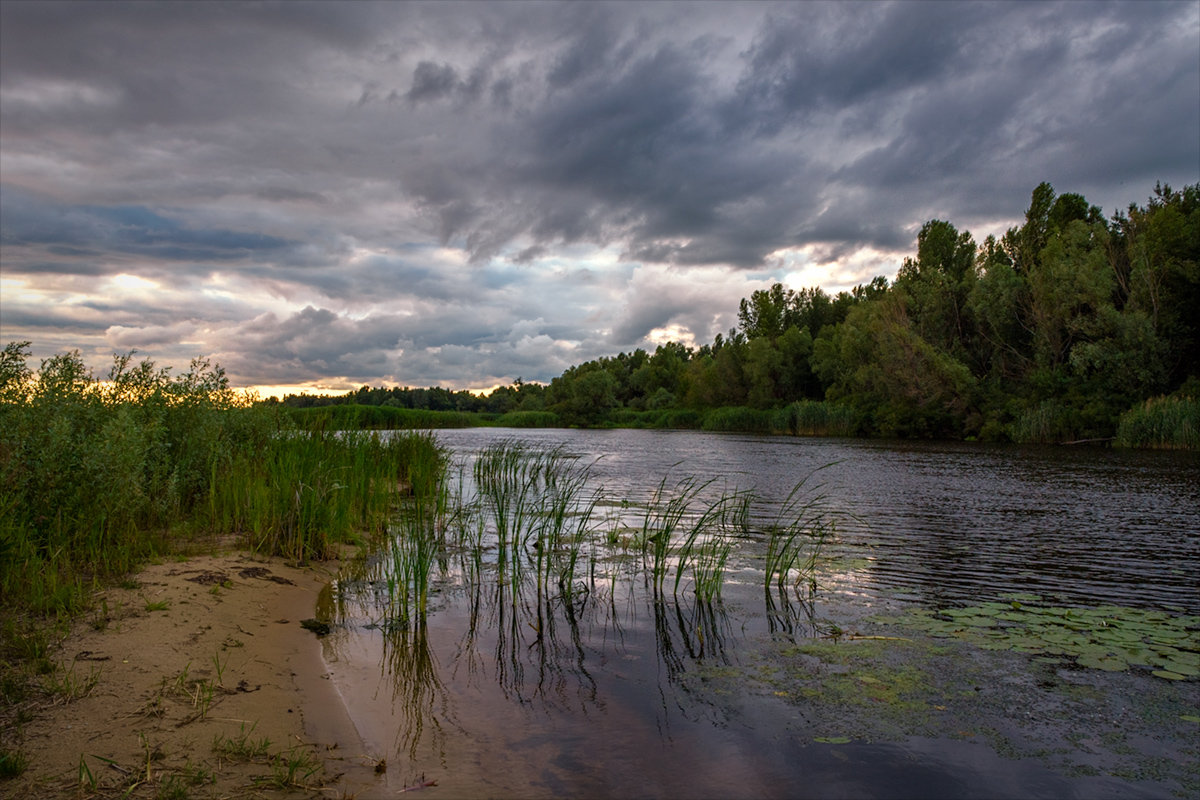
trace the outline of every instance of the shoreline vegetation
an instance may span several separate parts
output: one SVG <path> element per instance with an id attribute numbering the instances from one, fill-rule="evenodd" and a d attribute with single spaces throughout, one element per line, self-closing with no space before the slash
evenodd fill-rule
<path id="1" fill-rule="evenodd" d="M 545 385 L 520 380 L 482 395 L 440 388 L 364 387 L 340 396 L 291 395 L 262 402 L 282 406 L 303 428 L 425 428 L 469 426 L 674 428 L 806 435 L 941 439 L 1034 444 L 1107 444 L 1130 448 L 1200 449 L 1200 249 L 1200 183 L 1175 190 L 1160 184 L 1144 207 L 1134 204 L 1107 219 L 1079 194 L 1058 194 L 1045 182 L 1033 190 L 1023 225 L 980 243 L 947 221 L 931 220 L 918 233 L 916 255 L 905 259 L 894 281 L 881 277 L 832 297 L 817 286 L 796 291 L 777 284 L 739 301 L 737 326 L 699 348 L 676 341 L 577 364 Z"/>
<path id="2" fill-rule="evenodd" d="M 98 630 L 131 616 L 108 604 L 109 594 L 136 591 L 144 585 L 137 571 L 147 565 L 219 552 L 231 547 L 250 558 L 292 569 L 340 556 L 343 545 L 371 545 L 385 533 L 399 499 L 441 485 L 447 457 L 430 434 L 415 432 L 386 437 L 372 432 L 300 431 L 277 409 L 257 405 L 230 387 L 222 369 L 200 358 L 178 376 L 148 360 L 134 364 L 131 355 L 117 356 L 105 380 L 94 379 L 77 353 L 57 355 L 30 370 L 27 343 L 11 343 L 0 352 L 0 731 L 0 785 L 31 768 L 27 737 L 46 710 L 85 698 L 117 664 L 85 663 L 62 647 L 85 618 Z M 79 790 L 98 796 L 166 796 L 183 781 L 216 779 L 213 764 L 228 766 L 228 753 L 196 751 L 196 769 L 156 765 L 151 744 L 142 765 L 118 763 L 102 753 L 88 763 L 79 752 Z M 290 766 L 287 755 L 270 751 L 245 761 L 281 771 L 267 776 L 263 788 L 291 789 L 321 779 L 310 754 Z M 239 690 L 206 676 L 180 682 L 176 694 L 197 704 Z M 206 604 L 242 583 L 235 574 L 212 585 L 212 596 L 188 602 Z M 169 611 L 170 601 L 146 595 L 144 612 Z M 191 675 L 218 670 L 220 666 L 192 664 Z M 97 776 L 123 775 L 116 785 Z M 241 602 L 259 603 L 269 592 Z"/>
<path id="3" fill-rule="evenodd" d="M 676 409 L 653 411 L 619 410 L 604 423 L 585 427 L 672 430 L 698 430 L 712 432 L 831 437 L 859 437 L 858 427 L 853 410 L 827 401 L 798 401 L 778 409 L 759 409 L 742 406 L 707 409 Z M 1087 439 L 1069 440 L 1055 424 L 1053 408 L 1025 416 L 1011 439 L 1021 444 L 1103 445 L 1131 449 L 1200 450 L 1200 400 L 1183 393 L 1151 398 L 1120 415 L 1114 435 Z M 498 414 L 358 405 L 329 405 L 314 407 L 285 409 L 292 422 L 301 430 L 430 430 L 476 427 L 531 428 L 573 428 L 551 411 L 520 411 Z"/>

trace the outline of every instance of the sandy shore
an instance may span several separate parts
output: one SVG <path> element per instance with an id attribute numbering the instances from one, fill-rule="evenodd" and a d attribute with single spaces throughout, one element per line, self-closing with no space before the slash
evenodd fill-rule
<path id="1" fill-rule="evenodd" d="M 123 587 L 103 591 L 96 599 L 96 610 L 80 620 L 52 657 L 65 667 L 56 674 L 52 701 L 21 729 L 17 742 L 30 759 L 26 774 L 0 785 L 0 794 L 15 798 L 100 797 L 255 797 L 281 795 L 320 797 L 370 796 L 371 762 L 326 672 L 319 642 L 300 622 L 314 616 L 318 594 L 331 578 L 333 565 L 296 566 L 239 552 L 191 557 L 149 566 Z"/>

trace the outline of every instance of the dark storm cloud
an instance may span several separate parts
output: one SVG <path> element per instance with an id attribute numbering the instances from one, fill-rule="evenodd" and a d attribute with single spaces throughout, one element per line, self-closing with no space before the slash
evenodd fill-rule
<path id="1" fill-rule="evenodd" d="M 1200 180 L 1200 6 L 1190 2 L 1068 3 L 29 3 L 0 2 L 0 240 L 6 296 L 0 299 L 4 334 L 97 326 L 96 315 L 110 316 L 109 343 L 166 342 L 174 331 L 218 350 L 235 378 L 250 380 L 391 379 L 411 383 L 549 378 L 579 360 L 645 344 L 650 331 L 679 325 L 703 342 L 730 323 L 738 300 L 806 259 L 845 276 L 862 253 L 891 254 L 893 271 L 924 221 L 938 216 L 963 228 L 1012 224 L 1042 180 L 1084 195 L 1108 213 L 1146 199 L 1158 179 L 1178 186 Z M 111 287 L 116 275 L 143 277 L 159 287 Z M 855 279 L 875 266 L 859 259 Z"/>
<path id="2" fill-rule="evenodd" d="M 281 239 L 255 232 L 191 229 L 174 220 L 142 206 L 101 206 L 59 204 L 18 190 L 5 187 L 0 190 L 0 244 L 10 248 L 44 245 L 47 252 L 61 255 L 72 254 L 84 258 L 105 254 L 132 254 L 168 261 L 223 261 L 247 258 L 261 260 L 278 254 L 292 244 Z M 95 268 L 91 265 L 84 265 L 85 272 Z M 36 267 L 27 266 L 25 271 L 36 271 Z M 55 271 L 63 265 L 54 263 Z"/>

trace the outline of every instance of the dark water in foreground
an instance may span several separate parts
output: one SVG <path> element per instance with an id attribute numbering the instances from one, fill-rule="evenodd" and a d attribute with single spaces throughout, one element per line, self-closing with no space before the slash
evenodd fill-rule
<path id="1" fill-rule="evenodd" d="M 1171 797 L 1200 785 L 1198 728 L 1180 720 L 1199 700 L 1196 681 L 1169 683 L 1142 673 L 1103 673 L 1036 664 L 1024 654 L 905 645 L 887 650 L 888 669 L 882 673 L 856 655 L 883 641 L 848 642 L 837 652 L 804 650 L 836 630 L 875 636 L 897 633 L 873 625 L 871 615 L 913 607 L 969 605 L 1014 593 L 1037 594 L 1058 605 L 1115 605 L 1200 614 L 1200 458 L 1175 454 L 876 442 L 637 431 L 514 431 L 471 429 L 438 433 L 439 440 L 463 460 L 493 441 L 516 437 L 537 447 L 561 446 L 584 461 L 610 497 L 643 502 L 665 476 L 716 478 L 711 490 L 753 489 L 766 500 L 764 514 L 804 476 L 841 520 L 820 564 L 821 589 L 812 603 L 763 595 L 761 544 L 746 540 L 729 557 L 722 603 L 705 607 L 688 590 L 656 600 L 638 564 L 597 545 L 590 590 L 565 599 L 556 591 L 513 592 L 512 585 L 483 580 L 460 553 L 445 556 L 425 629 L 389 628 L 379 600 L 379 574 L 347 576 L 336 586 L 346 622 L 326 641 L 330 670 L 373 757 L 387 759 L 388 772 L 363 781 L 360 797 L 393 796 L 425 779 L 438 783 L 425 791 L 444 797 Z"/>

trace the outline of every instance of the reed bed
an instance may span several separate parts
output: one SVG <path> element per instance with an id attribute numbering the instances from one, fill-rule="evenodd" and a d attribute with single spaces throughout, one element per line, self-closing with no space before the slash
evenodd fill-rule
<path id="1" fill-rule="evenodd" d="M 1128 411 L 1120 417 L 1114 445 L 1121 447 L 1192 450 L 1200 450 L 1200 400 L 1186 396 L 1170 396 L 1150 399 Z"/>
<path id="2" fill-rule="evenodd" d="M 253 405 L 251 399 L 230 389 L 222 368 L 198 358 L 180 376 L 147 360 L 134 364 L 131 355 L 117 356 L 105 380 L 94 379 L 77 351 L 47 358 L 36 372 L 28 366 L 28 343 L 11 343 L 0 354 L 0 594 L 8 608 L 67 615 L 82 611 L 91 588 L 130 571 L 145 558 L 170 552 L 218 534 L 236 534 L 247 547 L 299 559 L 329 556 L 334 543 L 384 529 L 397 495 L 425 491 L 440 483 L 446 459 L 431 435 L 414 433 L 394 436 L 367 433 L 297 432 L 275 409 Z"/>
<path id="3" fill-rule="evenodd" d="M 827 401 L 804 400 L 791 403 L 778 411 L 774 426 L 777 430 L 790 432 L 792 435 L 845 437 L 856 436 L 859 427 L 855 412 L 850 406 L 837 404 Z"/>

